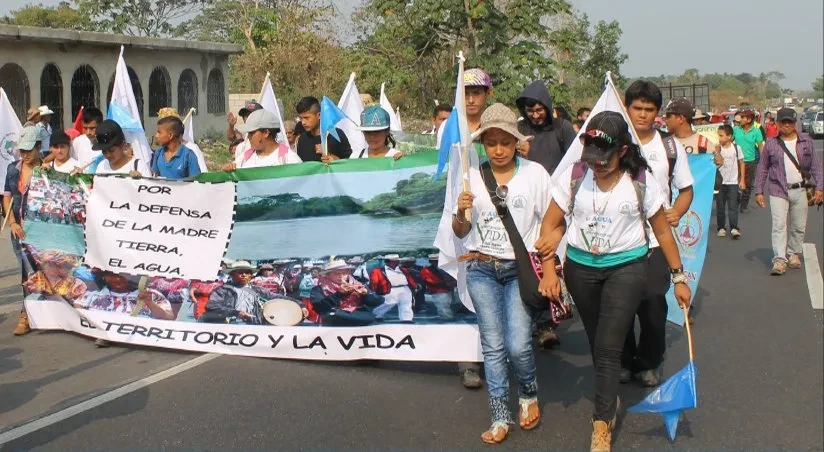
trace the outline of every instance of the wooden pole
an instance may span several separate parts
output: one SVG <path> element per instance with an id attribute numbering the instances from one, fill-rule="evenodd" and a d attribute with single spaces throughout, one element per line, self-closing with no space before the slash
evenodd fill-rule
<path id="1" fill-rule="evenodd" d="M 688 316 L 688 312 L 689 308 L 682 308 L 684 315 L 685 325 L 687 333 L 689 353 L 689 357 L 690 361 L 694 360 L 693 344 L 690 325 Z"/>

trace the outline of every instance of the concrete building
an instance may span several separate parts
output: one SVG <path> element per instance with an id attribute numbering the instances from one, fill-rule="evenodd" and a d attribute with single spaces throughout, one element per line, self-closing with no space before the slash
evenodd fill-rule
<path id="1" fill-rule="evenodd" d="M 8 25 L 0 25 L 0 87 L 4 88 L 21 121 L 25 123 L 25 112 L 30 106 L 48 105 L 55 113 L 51 124 L 54 129 L 70 127 L 80 106 L 96 106 L 105 112 L 111 94 L 116 62 L 121 45 L 126 46 L 124 54 L 136 99 L 148 134 L 153 133 L 155 118 L 159 109 L 166 106 L 174 106 L 184 116 L 192 107 L 196 109 L 194 121 L 196 134 L 201 134 L 211 128 L 225 130 L 229 96 L 227 90 L 228 56 L 242 52 L 239 46 L 229 44 L 163 39 Z"/>

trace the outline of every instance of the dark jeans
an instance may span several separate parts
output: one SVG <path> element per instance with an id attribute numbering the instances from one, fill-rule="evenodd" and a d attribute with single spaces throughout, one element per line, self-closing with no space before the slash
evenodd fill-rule
<path id="1" fill-rule="evenodd" d="M 576 305 L 589 340 L 595 373 L 595 405 L 594 420 L 610 421 L 615 414 L 621 366 L 622 350 L 625 339 L 630 328 L 647 283 L 647 268 L 645 260 L 641 259 L 617 266 L 606 268 L 595 268 L 579 264 L 567 259 L 564 268 L 565 283 Z"/>
<path id="2" fill-rule="evenodd" d="M 753 189 L 758 163 L 756 160 L 751 162 L 745 162 L 745 174 L 746 190 L 741 191 L 740 204 L 740 208 L 743 209 L 747 208 L 750 200 Z"/>
<path id="3" fill-rule="evenodd" d="M 622 367 L 633 372 L 655 369 L 659 367 L 663 361 L 666 348 L 666 342 L 665 337 L 668 307 L 666 299 L 666 295 L 671 283 L 669 268 L 663 253 L 659 248 L 654 248 L 647 261 L 647 284 L 637 311 L 640 328 L 640 335 L 636 346 L 634 318 L 626 337 L 622 357 Z"/>
<path id="4" fill-rule="evenodd" d="M 729 214 L 729 223 L 730 229 L 738 229 L 739 197 L 739 186 L 730 184 L 732 185 L 721 185 L 719 194 L 717 196 L 717 229 L 724 229 L 726 226 L 726 219 L 727 211 Z"/>

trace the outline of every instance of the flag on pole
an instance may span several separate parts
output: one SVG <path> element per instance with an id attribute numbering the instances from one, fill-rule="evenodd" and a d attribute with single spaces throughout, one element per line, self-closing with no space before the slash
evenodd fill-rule
<path id="1" fill-rule="evenodd" d="M 351 76 L 337 105 L 350 120 L 343 123 L 339 126 L 345 133 L 353 151 L 350 158 L 357 158 L 361 155 L 360 151 L 366 149 L 367 145 L 363 133 L 359 130 L 361 113 L 363 112 L 364 108 L 358 89 L 355 83 L 355 74 L 354 72 L 349 75 Z M 366 157 L 366 152 L 363 156 Z"/>
<path id="2" fill-rule="evenodd" d="M 390 120 L 390 131 L 395 132 L 402 132 L 402 128 L 398 117 L 393 107 L 387 97 L 385 93 L 385 83 L 381 83 L 380 100 L 380 106 L 389 114 Z"/>
<path id="3" fill-rule="evenodd" d="M 398 122 L 398 126 L 400 131 L 403 131 L 403 127 L 401 119 L 400 110 L 400 106 L 396 107 L 396 111 L 395 114 Z"/>
<path id="4" fill-rule="evenodd" d="M 321 144 L 323 155 L 327 155 L 327 134 L 340 141 L 339 133 L 337 132 L 338 124 L 345 119 L 350 120 L 346 122 L 352 123 L 351 119 L 326 96 L 324 96 L 321 102 L 320 111 L 320 126 Z"/>
<path id="5" fill-rule="evenodd" d="M 267 72 L 259 98 L 261 98 L 259 102 L 264 109 L 271 112 L 276 115 L 280 128 L 280 132 L 278 137 L 280 143 L 288 144 L 288 140 L 286 136 L 286 130 L 284 124 L 282 113 L 274 92 L 270 77 L 270 73 Z"/>
<path id="6" fill-rule="evenodd" d="M 111 99 L 107 113 L 107 118 L 116 120 L 123 130 L 126 140 L 132 147 L 135 157 L 142 160 L 148 164 L 151 160 L 152 151 L 147 140 L 142 124 L 142 119 L 135 98 L 133 89 L 124 57 L 124 48 L 122 45 L 117 62 Z"/>
<path id="7" fill-rule="evenodd" d="M 78 111 L 78 112 L 74 121 L 73 127 L 79 134 L 83 134 L 84 133 L 83 124 L 83 118 L 84 108 L 82 105 Z"/>
<path id="8" fill-rule="evenodd" d="M 461 51 L 457 57 L 458 69 L 454 107 L 449 118 L 442 127 L 439 139 L 439 164 L 436 177 L 440 177 L 444 166 L 448 162 L 446 191 L 442 216 L 433 246 L 439 249 L 439 267 L 448 273 L 457 280 L 459 297 L 463 305 L 474 312 L 466 284 L 466 265 L 458 262 L 458 257 L 467 253 L 461 239 L 457 238 L 452 229 L 452 217 L 459 194 L 468 188 L 468 174 L 470 170 L 479 168 L 479 158 L 472 143 L 465 107 L 464 76 L 464 55 Z"/>
<path id="9" fill-rule="evenodd" d="M 0 88 L 0 180 L 5 181 L 6 172 L 9 164 L 17 160 L 18 153 L 16 147 L 22 129 L 22 125 L 16 113 L 11 105 L 7 95 L 4 89 Z"/>
<path id="10" fill-rule="evenodd" d="M 204 156 L 202 151 L 194 140 L 194 136 L 193 115 L 195 111 L 195 108 L 191 108 L 183 120 L 184 129 L 184 133 L 182 137 L 184 143 L 196 156 L 201 172 L 208 172 L 208 170 Z"/>

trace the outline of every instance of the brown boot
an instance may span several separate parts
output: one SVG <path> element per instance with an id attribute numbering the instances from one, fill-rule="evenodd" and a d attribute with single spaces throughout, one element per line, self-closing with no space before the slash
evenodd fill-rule
<path id="1" fill-rule="evenodd" d="M 611 448 L 611 430 L 609 425 L 604 421 L 593 421 L 593 432 L 591 438 L 591 452 L 610 452 Z"/>
<path id="2" fill-rule="evenodd" d="M 18 322 L 14 330 L 13 334 L 17 336 L 21 336 L 29 333 L 31 330 L 27 313 L 25 312 L 21 312 Z"/>

